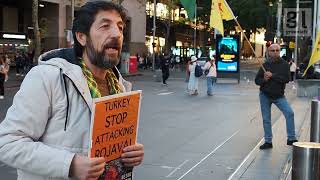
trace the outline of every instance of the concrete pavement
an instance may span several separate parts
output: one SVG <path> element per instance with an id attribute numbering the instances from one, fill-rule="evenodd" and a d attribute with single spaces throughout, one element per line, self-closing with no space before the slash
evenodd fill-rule
<path id="1" fill-rule="evenodd" d="M 259 146 L 263 144 L 263 140 L 262 136 L 260 140 L 241 162 L 237 168 L 228 167 L 234 170 L 228 179 L 271 179 L 285 179 L 290 178 L 292 153 L 292 146 L 286 145 L 286 128 L 284 116 L 279 111 L 273 110 L 272 115 L 276 119 L 273 125 L 273 130 L 274 140 L 273 142 L 274 148 L 269 150 L 259 150 Z M 309 132 L 309 129 L 305 127 L 310 123 L 310 99 L 304 98 L 296 98 L 296 92 L 293 88 L 293 84 L 289 84 L 287 88 L 289 100 L 291 102 L 293 110 L 299 113 L 295 113 L 295 119 L 297 138 L 301 141 L 308 141 L 303 136 Z M 252 83 L 255 74 L 255 70 L 246 70 L 241 73 L 241 80 L 248 83 Z M 171 72 L 171 78 L 183 78 L 182 73 L 175 74 L 178 72 Z M 261 114 L 257 113 L 250 121 L 256 121 L 258 118 L 261 122 Z M 237 136 L 243 138 L 249 135 L 244 131 L 238 133 Z M 145 72 L 143 76 L 148 76 L 151 80 L 152 74 L 149 72 Z M 248 128 L 254 128 L 253 126 Z M 182 162 L 182 165 L 186 162 Z"/>

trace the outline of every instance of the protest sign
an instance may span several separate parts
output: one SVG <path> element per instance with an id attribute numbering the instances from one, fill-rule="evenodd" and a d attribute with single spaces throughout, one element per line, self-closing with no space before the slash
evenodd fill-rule
<path id="1" fill-rule="evenodd" d="M 93 108 L 91 122 L 91 129 L 90 133 L 91 137 L 91 143 L 89 154 L 90 157 L 104 157 L 106 160 L 105 172 L 101 175 L 99 179 L 118 180 L 132 180 L 132 168 L 125 168 L 120 161 L 123 148 L 132 145 L 136 143 L 141 97 L 141 91 L 133 91 L 131 92 L 124 93 L 98 98 L 94 99 L 94 103 Z"/>

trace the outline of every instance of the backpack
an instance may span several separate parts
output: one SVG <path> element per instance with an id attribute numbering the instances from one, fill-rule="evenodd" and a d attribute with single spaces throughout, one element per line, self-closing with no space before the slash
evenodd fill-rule
<path id="1" fill-rule="evenodd" d="M 201 66 L 197 64 L 195 68 L 195 77 L 201 77 L 203 73 Z"/>

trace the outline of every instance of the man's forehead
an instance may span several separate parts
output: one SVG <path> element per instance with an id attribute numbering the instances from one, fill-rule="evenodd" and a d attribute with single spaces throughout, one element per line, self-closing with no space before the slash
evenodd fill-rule
<path id="1" fill-rule="evenodd" d="M 120 13 L 115 10 L 101 10 L 96 14 L 95 21 L 99 22 L 108 21 L 106 20 L 112 21 L 110 20 L 114 21 L 123 22 L 122 18 L 120 14 Z"/>
<path id="2" fill-rule="evenodd" d="M 270 45 L 269 49 L 280 49 L 280 46 L 277 44 L 274 44 Z"/>

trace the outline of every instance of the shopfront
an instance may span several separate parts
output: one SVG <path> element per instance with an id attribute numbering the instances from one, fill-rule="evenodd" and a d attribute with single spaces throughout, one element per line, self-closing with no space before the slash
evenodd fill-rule
<path id="1" fill-rule="evenodd" d="M 0 56 L 3 56 L 7 55 L 13 63 L 14 58 L 18 52 L 27 52 L 28 50 L 29 45 L 27 40 L 27 36 L 25 34 L 17 33 L 10 33 L 0 32 Z"/>

